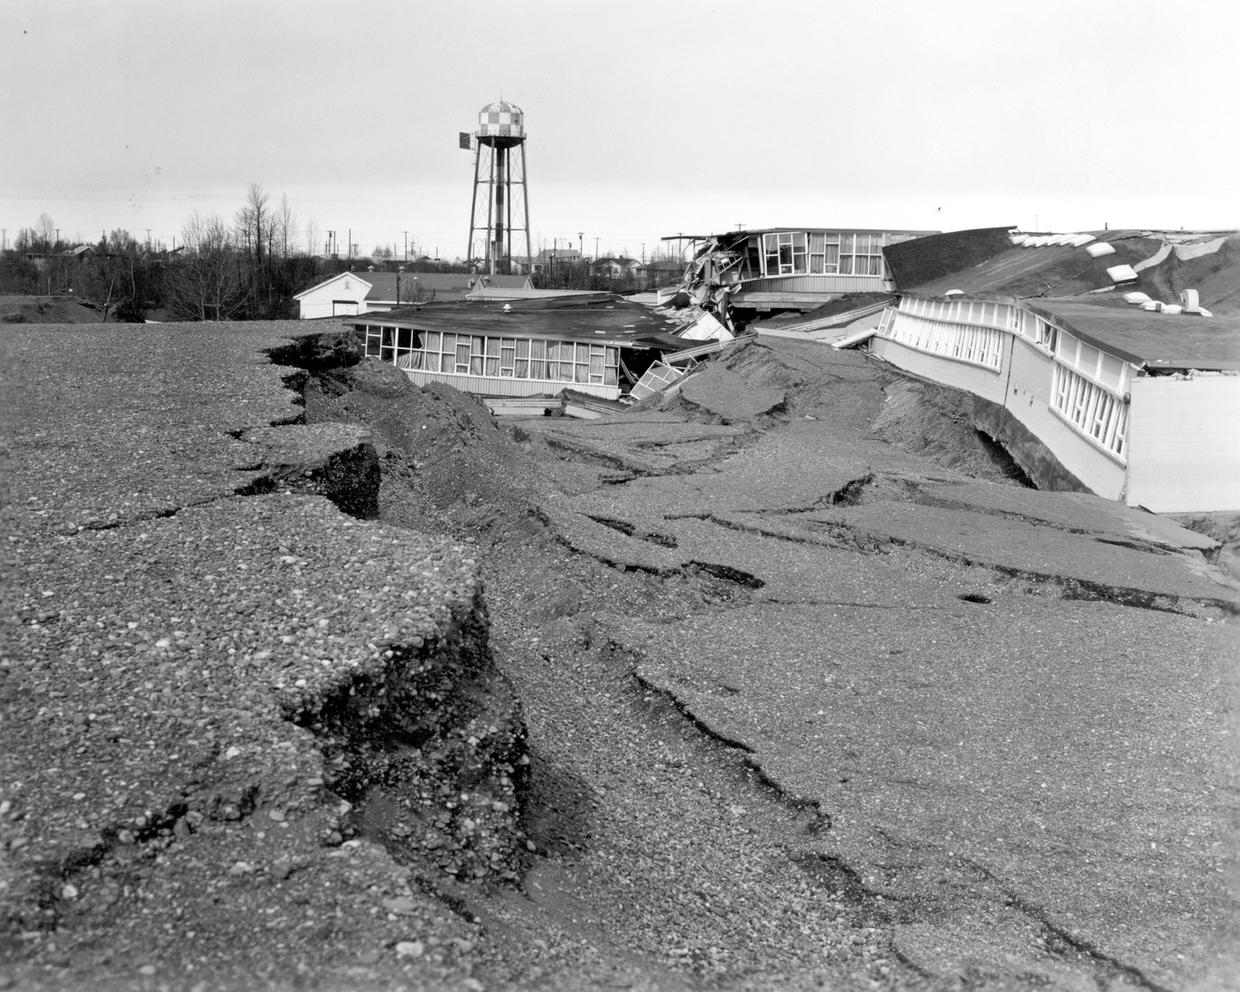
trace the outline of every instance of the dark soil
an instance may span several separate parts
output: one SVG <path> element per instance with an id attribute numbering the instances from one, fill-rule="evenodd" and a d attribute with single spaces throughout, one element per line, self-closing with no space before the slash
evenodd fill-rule
<path id="1" fill-rule="evenodd" d="M 77 323 L 100 323 L 103 319 L 102 313 L 93 304 L 70 297 L 56 296 L 0 295 L 0 323 L 72 324 Z"/>

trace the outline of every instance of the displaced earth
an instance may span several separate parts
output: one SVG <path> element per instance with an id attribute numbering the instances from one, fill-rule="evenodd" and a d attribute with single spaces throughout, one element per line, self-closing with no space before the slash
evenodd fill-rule
<path id="1" fill-rule="evenodd" d="M 104 319 L 99 307 L 94 303 L 74 299 L 69 296 L 43 296 L 12 294 L 0 294 L 0 324 L 11 323 L 57 324 L 64 323 L 99 323 Z"/>
<path id="2" fill-rule="evenodd" d="M 958 396 L 896 376 L 861 355 L 789 340 L 759 340 L 705 367 L 665 401 L 596 422 L 549 418 L 498 424 L 480 404 L 445 387 L 414 388 L 396 370 L 357 358 L 348 336 L 278 324 L 211 328 L 12 328 L 3 339 L 8 499 L 0 739 L 0 988 L 227 988 L 678 989 L 1235 988 L 1238 969 L 1237 581 L 1223 570 L 1217 542 L 1168 520 L 1081 495 L 1028 490 L 975 432 Z"/>

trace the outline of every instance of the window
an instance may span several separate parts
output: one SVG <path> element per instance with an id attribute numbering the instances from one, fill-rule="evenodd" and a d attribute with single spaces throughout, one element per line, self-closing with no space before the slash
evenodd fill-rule
<path id="1" fill-rule="evenodd" d="M 814 274 L 820 274 L 825 272 L 825 235 L 821 233 L 810 233 L 808 238 L 809 254 L 809 273 Z"/>
<path id="2" fill-rule="evenodd" d="M 967 304 L 963 306 L 957 301 L 930 306 L 928 301 L 905 298 L 909 305 L 891 312 L 895 315 L 881 328 L 883 336 L 917 350 L 975 364 L 998 372 L 1002 362 L 1003 330 L 973 323 L 967 319 L 971 311 Z"/>
<path id="3" fill-rule="evenodd" d="M 1079 373 L 1057 362 L 1053 371 L 1052 408 L 1083 435 L 1122 460 L 1125 455 L 1125 446 L 1128 405 L 1121 396 L 1088 379 Z"/>
<path id="4" fill-rule="evenodd" d="M 797 274 L 805 274 L 808 270 L 807 237 L 806 232 L 772 232 L 764 235 L 765 274 L 769 276 Z"/>
<path id="5" fill-rule="evenodd" d="M 530 344 L 531 355 L 530 366 L 530 379 L 548 379 L 546 364 L 547 350 L 548 343 L 541 340 L 532 340 Z"/>

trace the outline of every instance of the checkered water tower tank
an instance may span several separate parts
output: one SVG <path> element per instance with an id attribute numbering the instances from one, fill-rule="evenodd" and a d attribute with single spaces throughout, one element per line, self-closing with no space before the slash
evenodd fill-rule
<path id="1" fill-rule="evenodd" d="M 474 135 L 480 143 L 500 147 L 510 147 L 524 141 L 525 137 L 523 111 L 515 105 L 503 100 L 498 100 L 483 107 L 479 113 L 479 127 Z"/>

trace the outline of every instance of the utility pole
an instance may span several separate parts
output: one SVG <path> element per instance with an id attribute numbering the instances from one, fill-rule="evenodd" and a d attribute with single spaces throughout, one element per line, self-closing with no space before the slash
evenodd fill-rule
<path id="1" fill-rule="evenodd" d="M 404 253 L 403 260 L 407 262 L 408 260 L 408 230 L 403 231 L 404 237 Z"/>
<path id="2" fill-rule="evenodd" d="M 596 262 L 599 256 L 599 237 L 596 236 L 595 241 L 595 247 L 596 249 L 594 259 L 595 257 Z"/>

